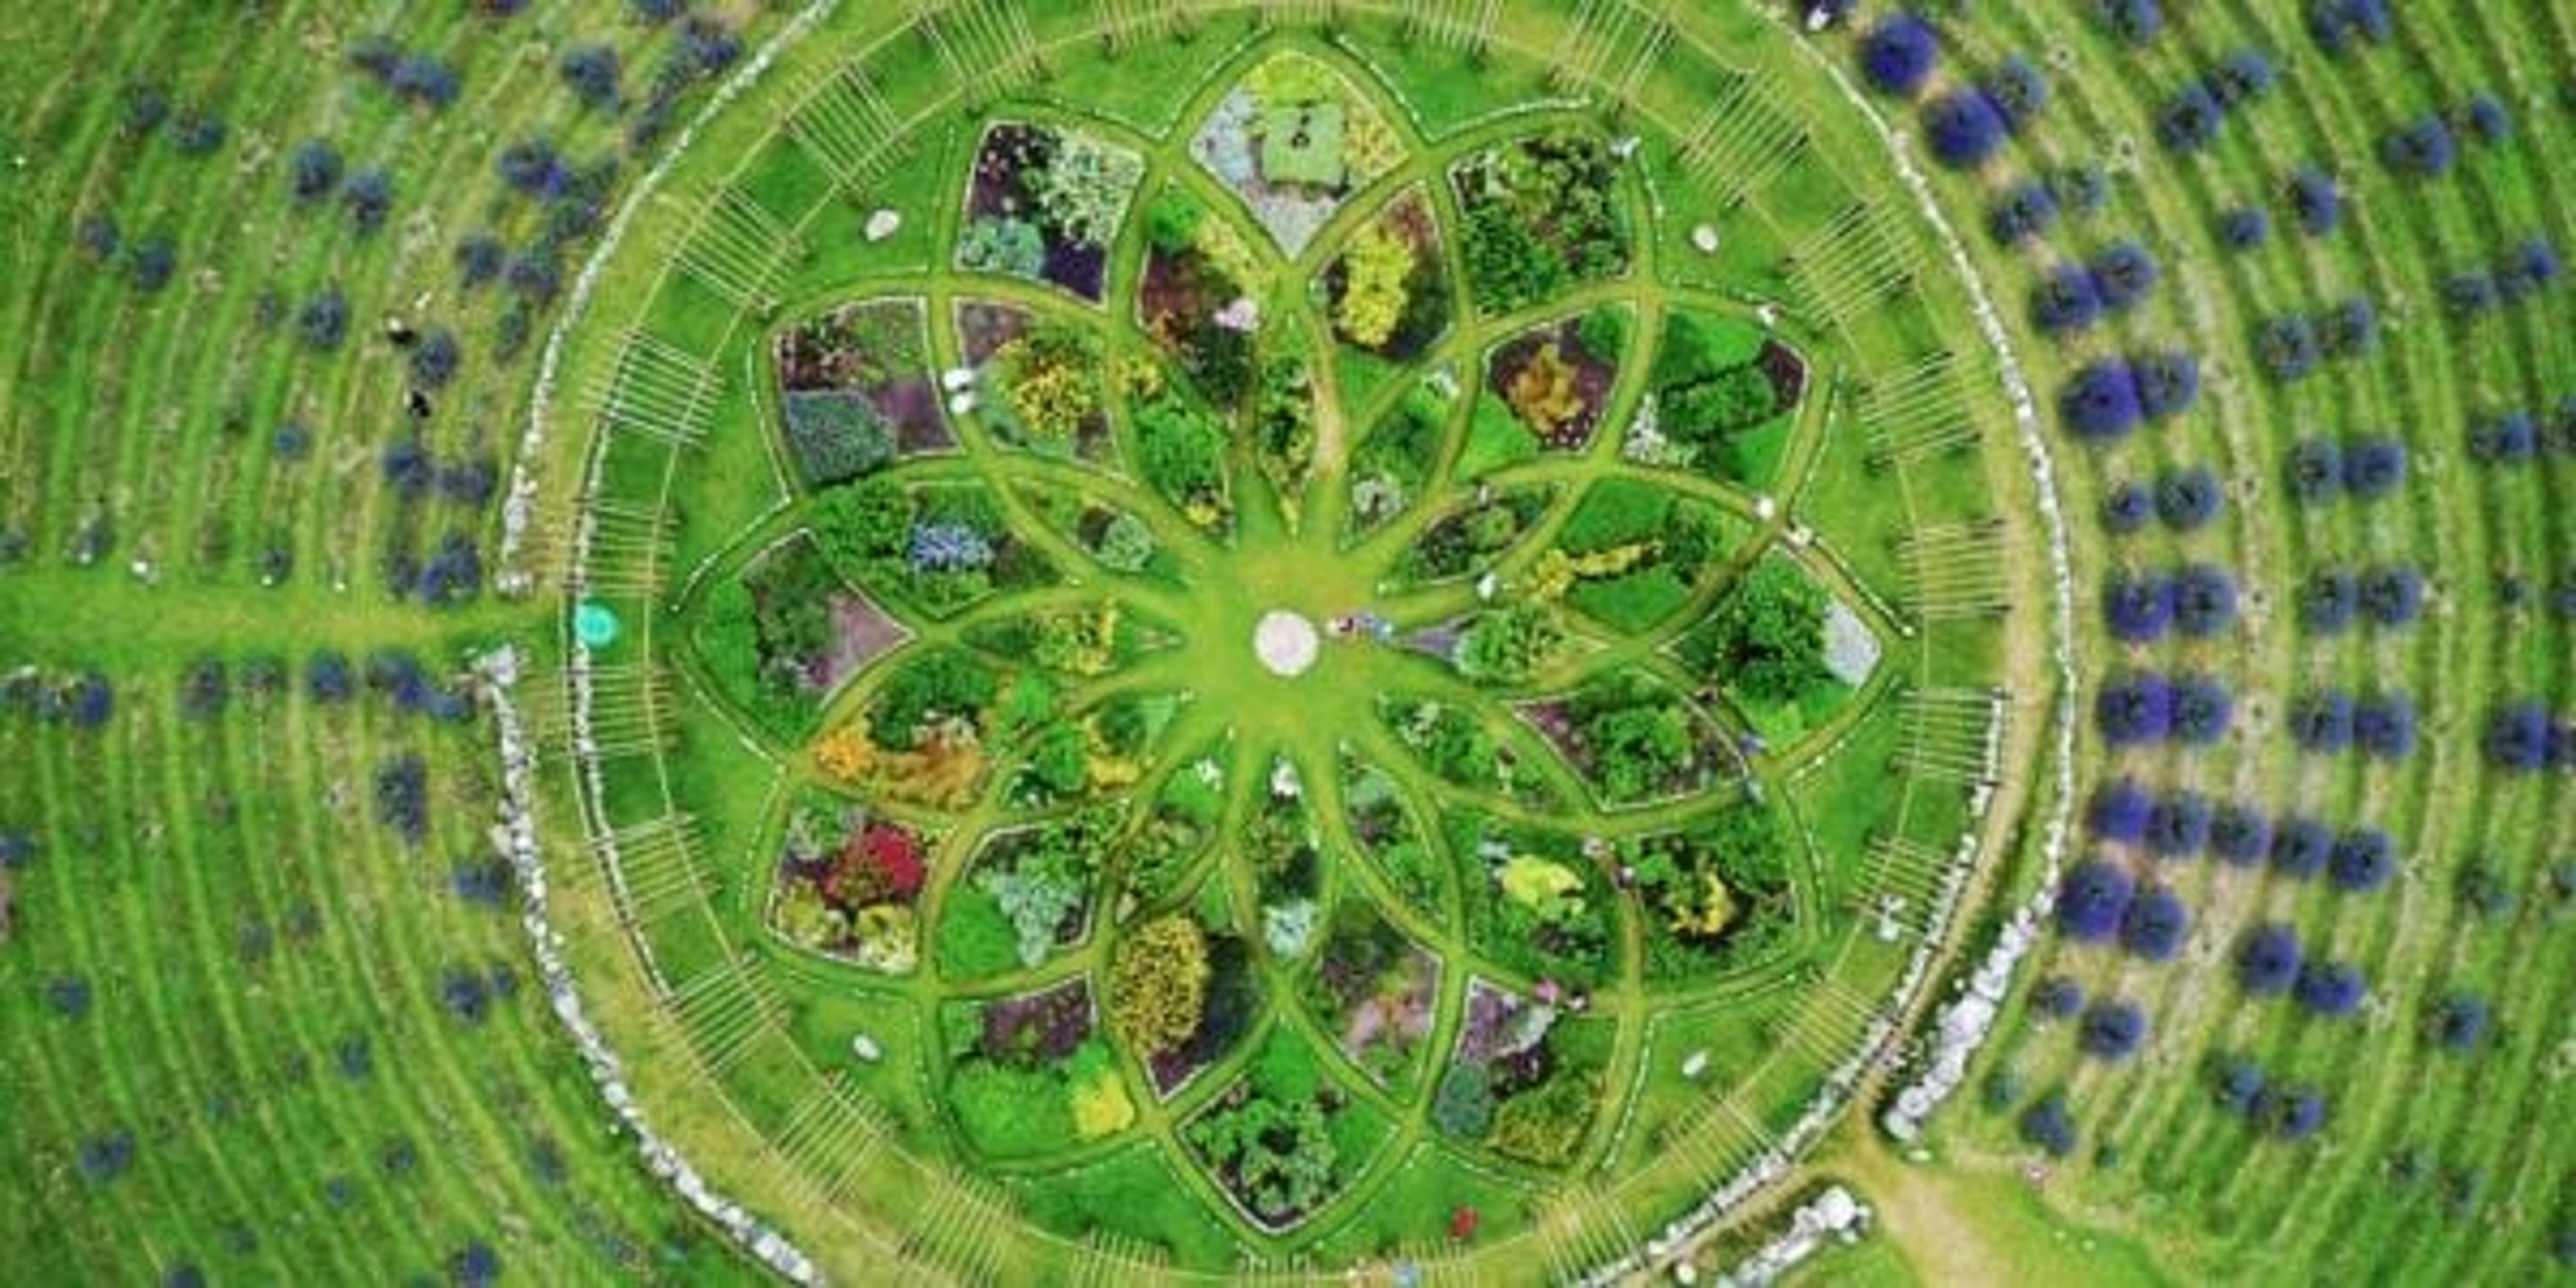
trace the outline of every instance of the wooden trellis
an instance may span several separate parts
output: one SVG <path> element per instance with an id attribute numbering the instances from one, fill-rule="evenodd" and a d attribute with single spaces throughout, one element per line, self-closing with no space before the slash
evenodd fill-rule
<path id="1" fill-rule="evenodd" d="M 1800 240 L 1784 261 L 1784 271 L 1806 312 L 1836 325 L 1857 314 L 1880 306 L 1912 287 L 1915 272 L 1900 235 L 1891 230 L 1888 209 L 1879 203 L 1854 203 Z"/>
<path id="2" fill-rule="evenodd" d="M 1675 39 L 1674 27 L 1659 17 L 1651 19 L 1644 35 L 1612 89 L 1613 96 L 1622 103 L 1633 103 Z"/>
<path id="3" fill-rule="evenodd" d="M 823 73 L 800 99 L 801 105 L 789 119 L 788 131 L 797 144 L 845 190 L 869 183 L 883 174 L 899 151 L 898 141 L 904 134 L 903 124 L 866 68 L 852 63 Z"/>
<path id="4" fill-rule="evenodd" d="M 927 0 L 915 5 L 912 27 L 939 59 L 947 76 L 970 103 L 977 103 L 1042 69 L 1041 51 L 1021 6 L 1008 0 L 957 0 L 953 4 Z"/>
<path id="5" fill-rule="evenodd" d="M 1273 25 L 1301 24 L 1319 26 L 1330 25 L 1338 16 L 1339 0 L 1262 0 L 1260 11 L 1264 22 Z"/>
<path id="6" fill-rule="evenodd" d="M 1627 1220 L 1625 1207 L 1589 1181 L 1569 1186 L 1551 1201 L 1533 1226 L 1548 1257 L 1555 1282 L 1578 1282 L 1593 1269 L 1617 1261 L 1644 1242 Z"/>
<path id="7" fill-rule="evenodd" d="M 1097 29 L 1102 33 L 1108 52 L 1114 56 L 1146 43 L 1167 40 L 1173 36 L 1174 21 L 1166 0 L 1094 0 Z"/>
<path id="8" fill-rule="evenodd" d="M 706 434 L 721 380 L 707 360 L 642 331 L 628 333 L 613 365 L 592 398 L 597 414 L 611 433 L 635 433 L 675 447 L 694 445 Z"/>
<path id="9" fill-rule="evenodd" d="M 1992 784 L 2003 721 L 2002 699 L 1993 691 L 1965 689 L 1909 690 L 1898 700 L 1904 743 L 1895 756 L 1899 766 L 1911 776 L 1958 783 Z"/>
<path id="10" fill-rule="evenodd" d="M 999 1281 L 999 1242 L 990 1237 L 989 1229 L 1005 1218 L 1007 1209 L 993 1183 L 947 1169 L 929 1178 L 928 1193 L 921 1197 L 921 1218 L 900 1245 L 904 1257 L 950 1282 L 988 1284 Z"/>
<path id="11" fill-rule="evenodd" d="M 1897 543 L 1907 580 L 1901 599 L 1904 612 L 1919 622 L 2000 617 L 2010 608 L 2010 588 L 2004 567 L 2005 527 L 1999 519 L 1985 519 L 1916 528 Z"/>
<path id="12" fill-rule="evenodd" d="M 586 556 L 572 590 L 650 598 L 660 593 L 673 546 L 673 523 L 666 511 L 599 497 L 591 502 Z"/>
<path id="13" fill-rule="evenodd" d="M 792 1184 L 803 1190 L 808 1198 L 824 1206 L 836 1206 L 848 1196 L 891 1136 L 891 1125 L 884 1110 L 862 1097 L 849 1094 L 837 1076 L 818 1077 L 815 1091 L 790 1112 L 783 1127 L 769 1138 L 770 1148 L 783 1163 Z"/>
<path id="14" fill-rule="evenodd" d="M 762 978 L 738 960 L 729 960 L 688 980 L 669 987 L 664 997 L 665 1011 L 693 1049 L 707 1072 L 719 1079 L 729 1074 L 774 1020 L 778 1004 Z"/>
<path id="15" fill-rule="evenodd" d="M 1729 1094 L 1698 1100 L 1687 1110 L 1667 1136 L 1663 1148 L 1686 1164 L 1698 1188 L 1706 1189 L 1724 1182 L 1772 1147 L 1770 1133 Z"/>
<path id="16" fill-rule="evenodd" d="M 1858 388 L 1855 406 L 1869 440 L 1867 462 L 1871 467 L 1903 466 L 1971 445 L 1980 434 L 1965 397 L 1956 354 L 1946 348 L 1924 355 L 1909 366 L 1884 378 L 1874 378 Z"/>
<path id="17" fill-rule="evenodd" d="M 592 672 L 587 728 L 596 754 L 605 757 L 656 753 L 665 748 L 669 739 L 661 717 L 672 701 L 667 677 L 643 662 L 597 667 Z"/>
<path id="18" fill-rule="evenodd" d="M 1898 919 L 1918 935 L 1929 928 L 1932 910 L 1945 891 L 1957 856 L 1919 842 L 1889 833 L 1874 837 L 1867 850 L 1868 888 L 1877 894 L 1903 897 L 1906 911 Z M 1862 911 L 1875 914 L 1879 910 L 1871 905 Z"/>
<path id="19" fill-rule="evenodd" d="M 1317 1277 L 1317 1268 L 1311 1257 L 1304 1253 L 1291 1253 L 1283 1256 L 1249 1256 L 1241 1264 L 1239 1279 L 1243 1282 L 1268 1288 L 1297 1288 L 1301 1285 L 1310 1285 Z"/>
<path id="20" fill-rule="evenodd" d="M 1077 1288 L 1131 1288 L 1135 1285 L 1167 1283 L 1166 1258 L 1160 1246 L 1139 1238 L 1095 1231 L 1085 1254 L 1073 1268 L 1069 1281 Z"/>
<path id="21" fill-rule="evenodd" d="M 685 242 L 678 264 L 692 277 L 741 309 L 763 315 L 777 306 L 771 291 L 784 264 L 803 255 L 802 241 L 787 224 L 739 187 L 727 187 L 703 210 L 699 222 Z"/>
<path id="22" fill-rule="evenodd" d="M 1406 7 L 1400 28 L 1407 38 L 1425 40 L 1438 47 L 1469 55 L 1481 55 L 1488 51 L 1501 0 L 1427 0 Z"/>
<path id="23" fill-rule="evenodd" d="M 603 860 L 614 865 L 616 878 L 612 887 L 619 896 L 622 912 L 630 922 L 641 924 L 654 922 L 678 909 L 696 909 L 704 904 L 704 888 L 698 871 L 699 829 L 694 819 L 685 813 L 673 812 L 593 838 Z"/>
<path id="24" fill-rule="evenodd" d="M 1806 986 L 1806 1004 L 1790 1031 L 1790 1040 L 1800 1045 L 1820 1068 L 1835 1069 L 1856 1052 L 1861 1039 L 1878 1016 L 1877 1004 L 1858 994 L 1832 974 L 1824 974 Z"/>
<path id="25" fill-rule="evenodd" d="M 1806 155 L 1812 141 L 1806 130 L 1771 101 L 1766 73 L 1734 73 L 1711 95 L 1707 106 L 1684 131 L 1678 154 L 1681 166 L 1720 201 L 1720 209 L 1733 210 L 1773 182 Z"/>
<path id="26" fill-rule="evenodd" d="M 1548 72 L 1550 84 L 1560 92 L 1577 90 L 1598 82 L 1600 69 L 1622 38 L 1633 13 L 1622 0 L 1579 0 L 1573 23 L 1555 49 Z"/>

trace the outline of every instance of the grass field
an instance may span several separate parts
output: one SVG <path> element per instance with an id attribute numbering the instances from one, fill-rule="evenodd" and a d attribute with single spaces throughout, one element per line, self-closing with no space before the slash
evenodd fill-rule
<path id="1" fill-rule="evenodd" d="M 12 267 L 0 304 L 0 1122 L 0 1243 L 18 1282 L 737 1282 L 802 1263 L 831 1281 L 1112 1282 L 1256 1275 L 1527 1283 L 1734 1265 L 1779 1233 L 1789 1199 L 1843 1182 L 1879 1219 L 1797 1271 L 1816 1282 L 2556 1281 L 2576 1256 L 2568 959 L 2576 557 L 2561 513 L 2576 407 L 2560 253 L 2572 15 L 2551 2 L 2454 12 L 2265 0 L 2156 5 L 1938 6 L 1924 83 L 1895 88 L 1882 5 L 1823 31 L 1736 0 L 1291 0 L 85 5 L 0 17 L 0 202 Z M 2055 898 L 1994 1024 L 1918 1151 L 1875 1124 L 1936 1043 L 1925 1025 L 2020 907 Z M 1875 665 L 1783 695 L 1695 660 L 1765 572 L 1803 588 Z M 1194 1064 L 1123 1036 L 1121 946 L 1169 917 L 1237 946 Z M 1744 799 L 1777 818 L 1772 877 L 1711 875 L 1741 956 L 1692 944 L 1634 847 L 1723 819 Z M 1509 1071 L 1494 1128 L 1460 1129 L 1451 1085 L 1492 1001 L 1585 993 Z M 1365 909 L 1423 961 L 1412 1037 L 1374 1037 L 1330 991 Z M 919 859 L 854 930 L 801 852 L 820 809 Z M 2171 351 L 2197 376 L 2134 431 L 2085 436 L 2064 391 Z M 1259 1146 L 1324 1169 L 1295 1202 L 1256 1197 L 1223 1123 L 1306 1099 L 1321 1125 Z M 1568 639 L 1525 673 L 1445 657 L 1477 612 L 1528 604 Z M 2232 699 L 2212 736 L 2136 736 L 2140 676 L 2208 677 Z M 1365 611 L 1389 642 L 1327 630 L 1311 672 L 1274 676 L 1251 649 L 1255 620 L 1284 608 L 1321 627 Z M 1403 253 L 1397 299 L 1445 299 L 1382 348 L 1353 339 L 1363 256 Z M 2363 982 L 2250 990 L 2242 947 L 2269 927 Z M 1001 691 L 896 737 L 933 657 L 982 659 Z M 821 476 L 826 409 L 945 443 Z M 987 873 L 1074 835 L 1076 911 L 1021 925 L 1037 869 Z M 2357 463 L 2382 438 L 2403 448 L 2393 482 L 2313 495 L 2319 442 Z M 907 749 L 971 735 L 976 771 L 931 795 Z M 901 499 L 905 540 L 860 549 L 859 483 Z M 1649 723 L 1690 768 L 1646 775 L 1607 743 Z M 640 1152 L 639 1122 L 719 1198 L 683 1196 Z M 1700 456 L 1662 455 L 1718 403 L 1751 401 Z M 2228 806 L 2276 827 L 2233 862 L 2209 820 Z M 531 809 L 542 900 L 494 830 Z M 525 729 L 538 763 L 524 800 L 504 777 L 503 729 Z M 2111 599 L 2192 571 L 2225 602 Z M 1145 832 L 1197 808 L 1196 840 L 1149 864 Z M 2334 226 L 2302 230 L 2301 173 L 2336 189 Z M 2036 186 L 2058 211 L 2008 239 L 1995 220 Z M 1631 683 L 1648 685 L 1630 723 L 1570 724 Z M 1217 427 L 1213 455 L 1180 465 L 1188 413 Z M 509 649 L 525 679 L 496 693 L 472 666 Z M 617 1056 L 615 1108 L 574 1034 Z M 613 612 L 615 641 L 576 640 L 576 609 Z M 2304 819 L 2328 839 L 2311 866 L 2280 838 Z M 900 321 L 813 330 L 860 301 Z M 1568 182 L 1538 139 L 1607 177 Z"/>

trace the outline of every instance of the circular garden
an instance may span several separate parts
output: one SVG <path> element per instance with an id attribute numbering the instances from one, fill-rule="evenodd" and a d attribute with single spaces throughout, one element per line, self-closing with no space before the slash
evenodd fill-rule
<path id="1" fill-rule="evenodd" d="M 1149 1263 L 1184 1273 L 1454 1261 L 1506 1279 L 1580 1273 L 1815 1141 L 1921 991 L 1997 797 L 2027 790 L 1998 766 L 2044 730 L 2002 687 L 2008 661 L 2046 657 L 2039 527 L 2000 378 L 1942 238 L 1827 78 L 1794 90 L 1743 68 L 1803 55 L 1759 18 L 1710 34 L 1517 13 L 1473 31 L 1376 14 L 1277 26 L 1252 13 L 1135 29 L 1029 16 L 997 31 L 929 23 L 870 38 L 803 33 L 670 164 L 593 270 L 536 429 L 568 444 L 546 499 L 574 510 L 574 609 L 625 628 L 570 655 L 581 813 L 607 896 L 575 943 L 648 1112 L 692 1161 L 832 1272 L 895 1252 L 947 1273 L 1012 1277 Z"/>
<path id="2" fill-rule="evenodd" d="M 28 1282 L 1140 1282 L 1144 1280 L 2062 1282 L 2558 1282 L 2576 1262 L 2572 522 L 2567 150 L 2576 10 L 2347 0 L 2097 0 L 2055 5 L 1287 0 L 491 0 L 410 6 L 58 6 L 9 28 L 10 349 L 0 369 L 0 1177 L 0 1244 Z"/>

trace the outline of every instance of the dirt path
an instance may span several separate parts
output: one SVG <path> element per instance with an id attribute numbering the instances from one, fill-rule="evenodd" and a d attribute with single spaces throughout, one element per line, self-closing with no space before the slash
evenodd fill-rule
<path id="1" fill-rule="evenodd" d="M 1998 1255 L 1991 1242 L 1995 1234 L 1959 1208 L 1949 1172 L 1916 1167 L 1888 1154 L 1873 1139 L 1844 1160 L 1841 1168 L 1855 1179 L 1864 1200 L 1878 1213 L 1878 1236 L 1887 1239 L 1918 1278 L 1927 1283 L 2007 1284 L 2013 1259 Z"/>
<path id="2" fill-rule="evenodd" d="M 2043 1285 L 2047 1284 L 2150 1285 L 2177 1282 L 2172 1272 L 2158 1265 L 2155 1254 L 2128 1233 L 2085 1225 L 2050 1207 L 2045 1196 L 2018 1172 L 2004 1165 L 1950 1156 L 1937 1165 L 1910 1165 L 1870 1135 L 1821 1164 L 1818 1170 L 1850 1182 L 1877 1215 L 1872 1237 L 1883 1239 L 1916 1281 L 1930 1284 Z"/>

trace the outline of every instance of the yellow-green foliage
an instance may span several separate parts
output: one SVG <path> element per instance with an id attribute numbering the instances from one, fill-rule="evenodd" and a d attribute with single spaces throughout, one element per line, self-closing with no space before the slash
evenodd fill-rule
<path id="1" fill-rule="evenodd" d="M 857 915 L 854 932 L 859 944 L 857 955 L 863 963 L 888 972 L 901 973 L 910 971 L 917 962 L 916 921 L 910 909 L 894 904 L 878 904 L 861 909 Z"/>
<path id="2" fill-rule="evenodd" d="M 1206 219 L 1201 221 L 1195 233 L 1196 247 L 1226 277 L 1247 293 L 1258 294 L 1265 277 L 1249 245 L 1227 220 Z"/>
<path id="3" fill-rule="evenodd" d="M 1145 922 L 1121 940 L 1111 962 L 1106 1000 L 1112 1028 L 1134 1049 L 1150 1053 L 1172 1049 L 1188 1039 L 1200 1022 L 1210 973 L 1205 938 L 1197 923 L 1179 914 L 1167 914 Z"/>
<path id="4" fill-rule="evenodd" d="M 1096 1071 L 1072 1088 L 1071 1105 L 1076 1135 L 1087 1140 L 1115 1134 L 1134 1123 L 1135 1111 L 1122 1079 L 1114 1065 Z"/>
<path id="5" fill-rule="evenodd" d="M 1245 77 L 1246 89 L 1266 108 L 1287 107 L 1341 98 L 1339 77 L 1332 69 L 1313 59 L 1297 53 L 1283 53 L 1264 62 Z"/>
<path id="6" fill-rule="evenodd" d="M 1377 223 L 1364 227 L 1354 239 L 1344 262 L 1345 282 L 1336 322 L 1344 335 L 1354 343 L 1372 348 L 1384 345 L 1402 319 L 1409 301 L 1406 284 L 1416 265 L 1416 252 L 1409 240 Z"/>
<path id="7" fill-rule="evenodd" d="M 1592 1077 L 1561 1073 L 1539 1087 L 1504 1100 L 1495 1116 L 1489 1140 L 1496 1152 L 1542 1166 L 1558 1166 L 1572 1161 L 1590 1124 L 1598 1090 Z"/>
<path id="8" fill-rule="evenodd" d="M 1115 661 L 1115 648 L 1122 611 L 1117 601 L 1109 600 L 1094 609 L 1062 613 L 1044 620 L 1035 634 L 1031 657 L 1041 666 L 1081 676 L 1097 676 L 1107 671 Z"/>
<path id="9" fill-rule="evenodd" d="M 1393 126 L 1375 111 L 1363 107 L 1349 113 L 1345 126 L 1343 146 L 1344 162 L 1354 174 L 1364 177 L 1374 177 L 1395 168 L 1403 159 L 1402 143 Z"/>
<path id="10" fill-rule="evenodd" d="M 1516 855 L 1505 863 L 1500 874 L 1501 887 L 1509 899 L 1545 917 L 1581 911 L 1581 878 L 1562 864 L 1533 855 Z"/>
<path id="11" fill-rule="evenodd" d="M 1696 902 L 1675 898 L 1666 903 L 1673 930 L 1678 934 L 1711 938 L 1723 933 L 1737 917 L 1737 903 L 1730 888 L 1715 871 L 1705 871 L 1700 874 L 1702 887 Z"/>
<path id="12" fill-rule="evenodd" d="M 1100 409 L 1099 388 L 1084 354 L 1077 346 L 1038 345 L 1025 338 L 1012 341 L 996 353 L 995 362 L 1009 374 L 1003 387 L 1017 421 L 1034 437 L 1054 443 L 1069 439 Z"/>
<path id="13" fill-rule="evenodd" d="M 1528 595 L 1542 603 L 1560 599 L 1580 580 L 1616 577 L 1629 571 L 1654 553 L 1655 545 L 1650 542 L 1633 542 L 1579 555 L 1569 554 L 1560 547 L 1552 547 L 1544 552 L 1529 574 Z"/>

